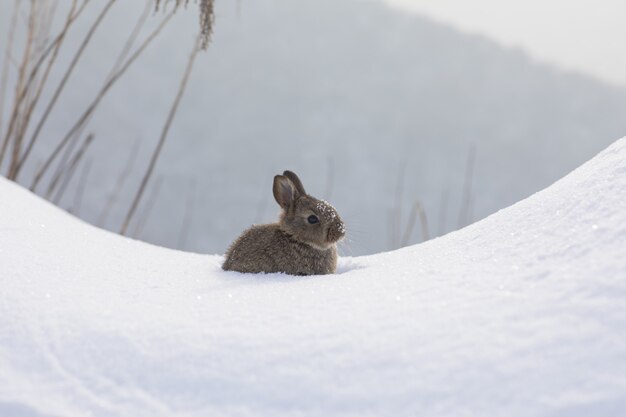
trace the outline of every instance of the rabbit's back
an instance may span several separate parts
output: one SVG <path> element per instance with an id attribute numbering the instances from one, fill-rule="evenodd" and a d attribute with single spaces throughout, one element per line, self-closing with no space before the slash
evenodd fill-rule
<path id="1" fill-rule="evenodd" d="M 298 241 L 280 229 L 278 224 L 263 225 L 253 226 L 245 231 L 230 247 L 226 253 L 226 258 L 223 265 L 223 269 L 241 272 L 256 273 L 262 272 L 269 273 L 281 272 L 293 275 L 317 275 L 334 273 L 336 269 L 337 255 L 336 248 L 333 246 L 327 249 L 318 249 Z"/>

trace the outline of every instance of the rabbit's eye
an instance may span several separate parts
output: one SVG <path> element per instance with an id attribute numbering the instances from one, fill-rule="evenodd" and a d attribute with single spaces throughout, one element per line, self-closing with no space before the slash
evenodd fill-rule
<path id="1" fill-rule="evenodd" d="M 315 224 L 319 223 L 319 221 L 318 217 L 314 215 L 310 215 L 307 220 L 309 224 Z"/>

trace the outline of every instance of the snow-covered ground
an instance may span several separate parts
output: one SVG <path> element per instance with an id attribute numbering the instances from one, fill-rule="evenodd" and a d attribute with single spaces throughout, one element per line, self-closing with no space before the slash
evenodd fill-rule
<path id="1" fill-rule="evenodd" d="M 301 278 L 281 275 L 244 275 L 220 271 L 221 257 L 178 252 L 127 239 L 87 225 L 10 182 L 0 179 L 0 416 L 349 416 L 619 416 L 626 411 L 626 140 L 622 139 L 585 165 L 547 189 L 470 227 L 421 245 L 365 257 L 341 259 L 339 275 Z"/>

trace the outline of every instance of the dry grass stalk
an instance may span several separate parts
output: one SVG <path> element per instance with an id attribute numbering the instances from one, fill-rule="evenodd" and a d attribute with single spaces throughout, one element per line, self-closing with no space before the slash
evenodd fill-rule
<path id="1" fill-rule="evenodd" d="M 438 235 L 442 236 L 445 231 L 446 221 L 448 208 L 449 194 L 449 189 L 446 187 L 443 191 L 441 197 L 439 207 Z"/>
<path id="2" fill-rule="evenodd" d="M 406 161 L 400 165 L 396 188 L 395 205 L 389 212 L 389 220 L 390 238 L 391 241 L 390 248 L 395 249 L 408 245 L 416 223 L 419 220 L 421 232 L 421 241 L 428 241 L 430 237 L 427 215 L 423 205 L 420 200 L 416 200 L 411 209 L 406 225 L 403 227 L 402 213 L 403 215 L 404 188 L 406 173 Z"/>
<path id="3" fill-rule="evenodd" d="M 196 186 L 196 182 L 194 180 L 190 181 L 183 219 L 180 232 L 178 237 L 177 244 L 176 248 L 183 250 L 186 244 L 191 226 L 193 215 L 193 211 L 195 203 Z"/>
<path id="4" fill-rule="evenodd" d="M 475 160 L 476 149 L 474 145 L 472 144 L 468 152 L 465 177 L 464 182 L 463 193 L 459 215 L 458 224 L 458 229 L 468 224 L 471 220 L 470 215 L 471 211 L 472 193 L 472 182 Z"/>
<path id="5" fill-rule="evenodd" d="M 57 165 L 57 169 L 50 182 L 46 196 L 50 195 L 56 184 L 58 177 L 66 168 L 66 164 L 69 157 L 73 151 L 73 146 L 77 141 L 94 113 L 96 107 L 84 118 L 80 120 L 80 125 L 75 129 L 71 130 L 70 138 L 60 161 Z M 106 83 L 113 78 L 122 65 L 129 52 L 136 40 L 148 16 L 150 9 L 150 2 L 147 2 L 144 12 L 140 17 L 132 31 L 110 72 L 106 79 Z"/>
<path id="6" fill-rule="evenodd" d="M 80 136 L 76 136 L 71 142 L 67 148 L 61 160 L 58 165 L 56 170 L 51 179 L 49 183 L 45 194 L 45 198 L 49 198 L 52 193 L 58 184 L 58 183 L 62 176 L 66 173 L 70 166 L 71 157 L 74 152 L 74 150 L 80 141 Z"/>
<path id="7" fill-rule="evenodd" d="M 88 178 L 91 168 L 92 164 L 92 160 L 88 159 L 84 165 L 82 172 L 80 176 L 80 181 L 77 188 L 74 196 L 74 200 L 72 205 L 68 211 L 76 215 L 76 216 L 80 216 L 80 211 Z"/>
<path id="8" fill-rule="evenodd" d="M 114 190 L 109 196 L 106 203 L 101 212 L 96 223 L 97 226 L 102 227 L 106 224 L 106 221 L 116 202 L 122 189 L 134 166 L 139 148 L 139 142 L 135 140 L 135 142 L 124 167 L 117 179 Z"/>
<path id="9" fill-rule="evenodd" d="M 59 43 L 62 43 L 66 35 L 67 31 L 72 24 L 81 14 L 88 2 L 88 0 L 82 3 L 78 9 L 67 19 L 64 27 L 48 45 L 39 56 L 37 62 L 34 64 L 29 77 L 29 84 L 34 79 L 36 75 L 38 70 L 46 59 L 55 48 L 57 48 Z M 40 33 L 44 38 L 44 43 L 48 37 L 46 33 Z"/>
<path id="10" fill-rule="evenodd" d="M 401 234 L 402 212 L 402 205 L 404 198 L 404 187 L 406 172 L 406 160 L 400 166 L 396 185 L 395 200 L 394 208 L 390 212 L 389 216 L 390 228 L 390 246 L 393 248 L 397 248 L 401 241 L 400 234 Z"/>
<path id="11" fill-rule="evenodd" d="M 27 91 L 32 92 L 30 86 L 33 82 L 37 84 L 33 97 L 29 102 L 23 116 L 22 127 L 19 131 L 14 140 L 14 152 L 8 174 L 8 179 L 15 179 L 21 166 L 20 149 L 34 109 L 37 104 L 48 79 L 50 72 L 53 67 L 70 24 L 76 8 L 76 0 L 73 0 L 64 27 L 58 40 L 55 45 L 51 50 L 52 54 L 43 72 L 40 81 L 36 83 L 38 71 L 44 61 L 39 60 L 31 72 L 26 88 Z M 42 37 L 42 33 L 48 33 L 52 17 L 47 18 L 47 28 L 38 34 Z"/>
<path id="12" fill-rule="evenodd" d="M 422 232 L 422 241 L 426 241 L 430 239 L 429 238 L 428 223 L 426 213 L 420 201 L 418 200 L 413 205 L 409 220 L 405 229 L 404 235 L 400 243 L 400 248 L 408 245 L 415 224 L 418 216 L 419 216 L 421 230 Z"/>
<path id="13" fill-rule="evenodd" d="M 17 18 L 19 10 L 19 0 L 14 1 L 13 11 L 8 32 L 7 45 L 2 70 L 2 74 L 0 78 L 0 138 L 3 124 L 4 106 L 9 70 L 9 65 L 11 61 L 12 53 L 12 49 L 15 41 L 15 37 Z M 0 157 L 0 167 L 2 163 L 2 157 Z"/>
<path id="14" fill-rule="evenodd" d="M 27 85 L 28 88 L 34 82 L 40 68 L 51 53 L 58 48 L 60 43 L 62 43 L 71 25 L 80 15 L 88 3 L 88 1 L 83 2 L 79 8 L 75 10 L 75 0 L 73 0 L 72 9 L 74 13 L 70 13 L 67 18 L 63 28 L 57 35 L 39 55 L 36 63 L 32 67 L 32 68 Z M 48 37 L 46 32 L 42 32 L 38 35 L 44 38 L 42 44 Z"/>
<path id="15" fill-rule="evenodd" d="M 131 50 L 137 39 L 141 31 L 144 26 L 152 8 L 150 1 L 147 1 L 144 10 L 142 14 L 137 21 L 125 43 L 114 64 L 111 71 L 107 77 L 109 79 L 114 76 L 116 72 L 120 69 Z"/>
<path id="16" fill-rule="evenodd" d="M 31 10 L 29 14 L 27 34 L 23 55 L 19 67 L 14 99 L 13 105 L 8 127 L 4 137 L 0 151 L 0 164 L 3 160 L 8 146 L 11 142 L 12 135 L 20 119 L 20 114 L 23 108 L 23 103 L 28 93 L 28 89 L 26 89 L 26 75 L 28 71 L 36 30 L 36 16 L 33 5 L 31 2 Z"/>
<path id="17" fill-rule="evenodd" d="M 30 73 L 26 82 L 21 91 L 16 91 L 15 100 L 13 110 L 20 120 L 18 131 L 14 132 L 14 126 L 10 126 L 6 133 L 3 149 L 12 141 L 13 149 L 10 168 L 7 176 L 15 181 L 24 157 L 20 158 L 19 152 L 23 144 L 26 131 L 30 125 L 30 119 L 48 79 L 51 70 L 55 62 L 59 50 L 67 32 L 72 23 L 79 17 L 89 0 L 85 0 L 77 10 L 76 7 L 76 0 L 72 0 L 69 14 L 61 31 L 47 47 L 43 47 L 48 40 L 54 16 L 58 3 L 55 2 L 51 5 L 46 1 L 36 3 L 42 10 L 32 7 L 35 3 L 31 4 L 29 19 L 36 20 L 36 24 L 28 27 L 28 35 L 33 37 L 36 43 L 33 54 L 29 57 L 28 65 Z M 13 43 L 12 39 L 15 32 L 13 28 L 9 37 L 9 49 Z M 42 76 L 40 71 L 47 58 L 48 62 Z M 15 11 L 19 11 L 17 0 Z M 26 152 L 30 152 L 29 145 Z M 33 88 L 36 92 L 33 95 Z M 36 29 L 36 33 L 31 32 Z"/>
<path id="18" fill-rule="evenodd" d="M 196 0 L 196 3 L 199 3 L 199 15 L 200 37 L 199 47 L 203 50 L 207 49 L 210 42 L 213 31 L 214 21 L 214 0 Z M 174 12 L 181 6 L 187 7 L 189 3 L 189 0 L 174 0 Z M 154 9 L 158 11 L 162 3 L 165 8 L 170 1 L 171 0 L 156 0 Z"/>
<path id="19" fill-rule="evenodd" d="M 31 151 L 38 138 L 41 131 L 57 101 L 60 95 L 64 89 L 67 83 L 82 55 L 89 44 L 94 34 L 102 21 L 116 0 L 109 0 L 101 11 L 85 36 L 81 44 L 76 52 L 44 111 L 40 120 L 31 136 L 24 154 L 19 162 L 19 167 L 21 167 L 30 154 Z M 31 185 L 31 192 L 36 188 Z M 44 173 L 47 169 L 47 164 L 44 164 L 45 168 Z M 36 179 L 37 184 L 41 176 L 38 175 L 39 179 Z M 17 173 L 14 178 L 17 179 Z"/>
<path id="20" fill-rule="evenodd" d="M 26 31 L 26 40 L 23 47 L 23 56 L 17 67 L 16 83 L 8 126 L 5 131 L 0 131 L 0 168 L 7 154 L 9 158 L 8 178 L 16 180 L 31 156 L 44 127 L 82 56 L 96 31 L 116 0 L 108 0 L 91 25 L 60 79 L 51 90 L 50 99 L 42 110 L 36 124 L 31 121 L 44 90 L 50 83 L 49 78 L 67 34 L 90 0 L 73 0 L 60 32 L 54 36 L 50 35 L 55 12 L 59 2 L 55 0 L 31 0 Z M 129 37 L 103 86 L 95 98 L 63 138 L 38 166 L 30 188 L 35 190 L 55 162 L 57 168 L 48 185 L 46 195 L 57 203 L 61 200 L 94 136 L 89 134 L 78 150 L 74 152 L 82 131 L 105 94 L 136 60 L 161 31 L 181 4 L 187 5 L 188 1 L 176 0 L 174 9 L 132 54 L 128 57 L 149 13 L 148 5 Z M 207 47 L 212 33 L 214 15 L 213 0 L 199 0 L 200 30 L 190 58 L 158 143 L 124 223 L 124 231 L 131 220 L 152 173 L 185 90 L 190 73 L 198 51 Z M 2 75 L 0 79 L 0 110 L 4 107 L 4 98 L 11 68 L 12 51 L 20 13 L 20 0 L 15 0 Z M 91 162 L 83 169 L 84 174 L 74 198 L 73 210 L 79 210 L 86 182 L 85 178 L 91 166 Z M 154 203 L 161 180 L 155 188 L 143 220 L 136 228 L 136 233 L 141 233 L 147 214 Z M 111 208 L 105 208 L 101 217 L 105 218 Z M 0 111 L 0 128 L 3 122 L 2 117 L 4 113 Z M 185 240 L 184 226 L 180 239 Z M 162 0 L 156 0 L 157 9 Z M 60 163 L 56 162 L 61 153 Z M 133 155 L 130 165 L 134 163 Z"/>
<path id="21" fill-rule="evenodd" d="M 64 194 L 77 168 L 87 149 L 92 142 L 94 138 L 94 134 L 90 133 L 86 138 L 81 147 L 69 163 L 68 169 L 64 171 L 63 180 L 55 196 L 52 200 L 53 203 L 57 205 Z"/>
<path id="22" fill-rule="evenodd" d="M 147 47 L 156 37 L 169 21 L 173 14 L 169 13 L 159 25 L 144 41 L 113 76 L 107 80 L 92 102 L 86 109 L 77 121 L 51 153 L 41 168 L 36 173 L 30 187 L 31 192 L 35 190 L 46 172 L 59 154 L 89 118 L 109 90 L 115 83 L 137 59 L 144 51 Z"/>
<path id="23" fill-rule="evenodd" d="M 145 226 L 146 225 L 158 198 L 162 184 L 163 178 L 158 176 L 148 198 L 146 201 L 145 208 L 141 214 L 135 225 L 132 235 L 134 238 L 139 239 L 143 233 Z"/>
<path id="24" fill-rule="evenodd" d="M 146 186 L 153 172 L 163 146 L 183 95 L 196 58 L 199 50 L 199 46 L 202 41 L 202 36 L 198 35 L 191 54 L 189 58 L 185 72 L 181 80 L 177 94 L 171 108 L 164 126 L 156 148 L 152 155 L 149 165 L 139 187 L 131 206 L 123 223 L 120 232 L 123 236 L 125 234 L 144 192 Z"/>

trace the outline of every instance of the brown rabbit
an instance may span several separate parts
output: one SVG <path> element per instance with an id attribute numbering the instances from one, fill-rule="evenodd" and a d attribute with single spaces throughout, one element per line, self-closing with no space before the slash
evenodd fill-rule
<path id="1" fill-rule="evenodd" d="M 299 178 L 292 171 L 286 171 L 281 175 L 275 175 L 273 185 L 273 192 L 275 199 L 282 209 L 278 223 L 262 225 L 255 225 L 245 231 L 235 240 L 226 253 L 226 258 L 221 268 L 225 270 L 253 273 L 270 273 L 281 272 L 293 275 L 315 275 L 336 273 L 337 253 L 336 242 L 345 236 L 345 226 L 335 209 L 329 203 L 317 199 L 307 194 Z"/>

